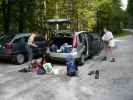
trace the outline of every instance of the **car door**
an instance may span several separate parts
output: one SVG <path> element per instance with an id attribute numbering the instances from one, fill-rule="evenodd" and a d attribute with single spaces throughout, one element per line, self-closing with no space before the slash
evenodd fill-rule
<path id="1" fill-rule="evenodd" d="M 90 35 L 92 39 L 92 44 L 90 45 L 92 45 L 91 49 L 93 52 L 93 54 L 97 53 L 99 50 L 99 42 L 100 44 L 98 37 L 96 33 L 91 33 Z"/>
<path id="2" fill-rule="evenodd" d="M 24 45 L 22 37 L 20 37 L 13 40 L 15 41 L 12 41 L 12 50 L 13 54 L 24 53 L 25 49 L 25 45 Z"/>
<path id="3" fill-rule="evenodd" d="M 84 37 L 83 33 L 80 33 L 78 36 L 78 41 L 79 39 L 78 44 L 78 46 L 77 50 L 79 53 L 80 54 L 81 54 L 86 51 L 83 50 L 85 50 L 85 46 Z"/>
<path id="4" fill-rule="evenodd" d="M 23 37 L 22 38 L 22 42 L 24 46 L 24 53 L 27 53 L 27 48 L 26 48 L 29 36 L 28 35 Z"/>
<path id="5" fill-rule="evenodd" d="M 35 54 L 36 55 L 41 55 L 46 52 L 45 48 L 46 50 L 46 43 L 44 42 L 46 42 L 41 35 L 39 36 L 37 36 L 34 41 L 35 43 L 38 47 L 35 47 L 33 50 L 33 51 Z"/>
<path id="6" fill-rule="evenodd" d="M 84 38 L 85 42 L 84 40 L 85 44 L 85 53 L 87 57 L 90 56 L 90 51 L 91 53 L 90 49 L 91 45 L 91 41 L 90 37 L 89 37 L 87 32 L 84 33 Z"/>
<path id="7" fill-rule="evenodd" d="M 96 32 L 95 35 L 94 39 L 96 43 L 96 47 L 97 51 L 96 50 L 97 53 L 101 51 L 103 47 L 103 43 L 100 37 Z"/>

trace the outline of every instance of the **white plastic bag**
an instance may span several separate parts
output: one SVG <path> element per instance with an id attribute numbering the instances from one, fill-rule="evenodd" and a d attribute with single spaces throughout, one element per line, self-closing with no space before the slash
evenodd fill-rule
<path id="1" fill-rule="evenodd" d="M 115 47 L 115 41 L 113 39 L 109 41 L 109 47 Z"/>
<path id="2" fill-rule="evenodd" d="M 58 73 L 59 75 L 59 70 L 57 69 L 53 69 L 53 74 L 57 75 Z"/>

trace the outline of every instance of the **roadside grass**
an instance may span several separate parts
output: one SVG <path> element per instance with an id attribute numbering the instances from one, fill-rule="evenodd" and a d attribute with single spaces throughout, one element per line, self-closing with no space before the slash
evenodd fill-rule
<path id="1" fill-rule="evenodd" d="M 123 31 L 119 34 L 114 34 L 114 35 L 115 38 L 119 37 L 123 37 L 128 35 L 133 34 L 133 33 L 130 32 L 125 30 L 121 30 Z"/>

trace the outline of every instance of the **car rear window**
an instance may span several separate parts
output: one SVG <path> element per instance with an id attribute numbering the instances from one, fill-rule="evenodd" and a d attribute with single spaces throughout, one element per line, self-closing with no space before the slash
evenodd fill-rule
<path id="1" fill-rule="evenodd" d="M 56 37 L 72 37 L 72 33 L 70 32 L 65 33 L 67 32 L 59 32 L 61 33 L 56 33 Z"/>
<path id="2" fill-rule="evenodd" d="M 72 45 L 72 38 L 70 37 L 56 37 L 51 40 L 53 40 L 52 44 L 55 44 L 59 47 L 65 43 L 69 43 L 67 44 Z"/>
<path id="3" fill-rule="evenodd" d="M 3 35 L 1 36 L 0 37 L 0 45 L 2 45 L 6 42 L 7 42 L 11 41 L 14 36 L 15 35 Z"/>

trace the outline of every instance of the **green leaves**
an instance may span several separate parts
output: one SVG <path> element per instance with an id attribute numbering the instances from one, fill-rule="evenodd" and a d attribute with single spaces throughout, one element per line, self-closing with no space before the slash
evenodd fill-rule
<path id="1" fill-rule="evenodd" d="M 120 7 L 121 7 L 121 5 L 120 0 L 17 0 L 14 2 L 12 2 L 11 7 L 11 22 L 10 27 L 11 25 L 11 31 L 17 32 L 21 30 L 19 29 L 22 28 L 22 31 L 27 32 L 34 30 L 42 32 L 43 32 L 50 27 L 47 26 L 47 21 L 48 19 L 57 18 L 67 18 L 73 20 L 73 22 L 71 26 L 71 29 L 78 30 L 82 30 L 97 31 L 102 32 L 102 28 L 105 27 L 111 27 L 111 29 L 117 31 L 116 28 L 116 26 L 119 31 L 121 27 L 120 23 L 121 24 L 123 22 L 121 17 L 123 14 L 123 12 Z M 132 13 L 131 10 L 133 6 L 131 6 L 129 5 L 128 11 Z M 0 14 L 0 21 L 2 18 L 2 11 Z M 132 2 L 132 0 L 129 0 L 129 2 Z M 1 2 L 3 0 L 0 0 L 0 4 Z M 23 25 L 23 27 L 20 26 Z"/>
<path id="2" fill-rule="evenodd" d="M 97 28 L 97 30 L 101 32 L 102 32 L 104 26 L 105 27 L 106 27 L 113 31 L 115 34 L 120 33 L 120 31 L 122 27 L 122 23 L 124 23 L 123 21 L 123 17 L 126 15 L 122 14 L 125 12 L 121 9 L 121 1 L 119 0 L 97 0 L 94 2 L 98 5 L 96 6 L 97 10 L 97 22 L 98 20 L 97 25 L 98 23 Z"/>
<path id="3" fill-rule="evenodd" d="M 128 0 L 128 4 L 127 9 L 128 14 L 133 17 L 133 0 Z"/>

